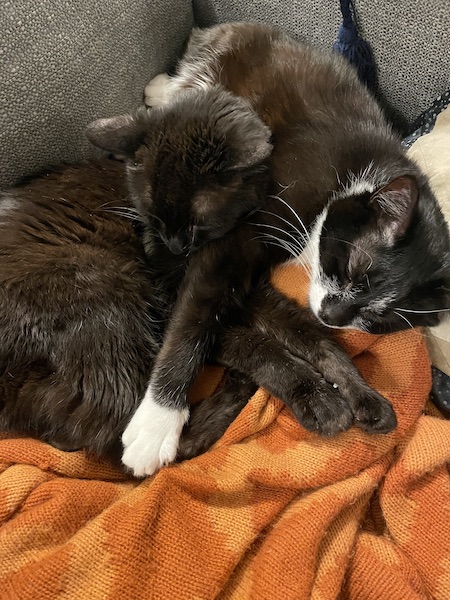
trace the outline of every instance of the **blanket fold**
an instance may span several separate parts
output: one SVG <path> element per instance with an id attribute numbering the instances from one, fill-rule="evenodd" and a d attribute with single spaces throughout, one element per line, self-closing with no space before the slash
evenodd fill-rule
<path id="1" fill-rule="evenodd" d="M 301 428 L 285 406 L 260 389 L 212 450 L 192 460 L 168 467 L 144 481 L 131 480 L 104 462 L 87 457 L 83 452 L 65 453 L 33 439 L 0 438 L 0 599 L 95 599 L 232 600 L 304 600 L 395 600 L 450 599 L 450 425 L 426 402 L 430 387 L 430 365 L 421 334 L 411 330 L 380 337 L 350 331 L 337 335 L 369 383 L 392 401 L 398 417 L 398 428 L 389 435 L 370 436 L 356 428 L 329 440 Z M 278 269 L 273 282 L 286 294 L 304 303 L 307 284 L 305 273 L 294 265 Z M 206 369 L 192 392 L 199 397 L 213 390 L 220 378 L 219 368 Z"/>

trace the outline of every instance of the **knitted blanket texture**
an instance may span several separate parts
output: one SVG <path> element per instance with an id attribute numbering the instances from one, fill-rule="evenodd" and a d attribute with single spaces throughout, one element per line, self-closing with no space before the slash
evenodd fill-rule
<path id="1" fill-rule="evenodd" d="M 0 599 L 28 600 L 79 599 L 232 600 L 333 600 L 450 599 L 450 425 L 427 402 L 430 385 L 429 359 L 420 333 L 412 330 L 380 337 L 349 330 L 337 335 L 369 383 L 392 401 L 398 417 L 398 428 L 389 435 L 370 436 L 355 428 L 332 439 L 322 438 L 301 428 L 287 408 L 261 388 L 212 450 L 198 458 L 162 469 L 156 476 L 140 481 L 125 476 L 106 463 L 87 457 L 83 452 L 63 453 L 37 440 L 0 438 Z M 287 266 L 277 270 L 273 282 L 288 295 L 305 303 L 307 277 L 299 267 Z M 191 392 L 198 399 L 212 392 L 222 378 L 220 368 L 206 368 Z"/>

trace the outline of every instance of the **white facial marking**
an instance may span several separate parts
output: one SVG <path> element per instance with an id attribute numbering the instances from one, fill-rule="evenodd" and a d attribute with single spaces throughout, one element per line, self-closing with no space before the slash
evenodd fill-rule
<path id="1" fill-rule="evenodd" d="M 348 325 L 340 327 L 335 327 L 338 329 L 351 329 L 368 332 L 369 321 L 365 320 L 362 316 L 356 316 Z"/>
<path id="2" fill-rule="evenodd" d="M 352 181 L 346 186 L 344 192 L 339 193 L 339 197 L 345 197 L 356 196 L 361 195 L 367 193 L 372 193 L 376 190 L 372 182 L 363 180 L 355 180 L 357 181 Z"/>
<path id="3" fill-rule="evenodd" d="M 372 161 L 367 167 L 360 172 L 356 174 L 350 171 L 347 174 L 347 184 L 343 185 L 343 189 L 335 195 L 336 197 L 341 198 L 360 195 L 367 193 L 372 193 L 377 189 L 376 181 L 378 174 Z"/>
<path id="4" fill-rule="evenodd" d="M 324 222 L 325 222 L 328 211 L 328 206 L 323 211 L 317 218 L 313 226 L 309 242 L 302 254 L 302 260 L 305 256 L 311 267 L 311 277 L 309 293 L 309 305 L 314 315 L 324 324 L 328 327 L 337 328 L 348 328 L 365 329 L 364 320 L 356 317 L 352 323 L 346 326 L 339 327 L 331 325 L 322 321 L 319 316 L 323 301 L 327 297 L 333 296 L 336 302 L 351 300 L 356 297 L 357 289 L 347 288 L 342 288 L 336 277 L 329 277 L 324 274 L 321 267 L 320 254 L 320 239 Z"/>
<path id="5" fill-rule="evenodd" d="M 337 302 L 341 300 L 348 300 L 354 298 L 356 294 L 355 290 L 350 289 L 342 289 L 336 278 L 327 277 L 322 271 L 320 257 L 320 239 L 322 228 L 328 213 L 328 205 L 317 218 L 313 227 L 308 245 L 303 253 L 311 266 L 311 277 L 309 295 L 309 304 L 313 313 L 317 318 L 321 308 L 324 298 L 328 296 L 335 296 Z M 377 187 L 375 181 L 377 174 L 372 162 L 367 167 L 367 168 L 357 174 L 349 172 L 347 176 L 347 184 L 338 192 L 334 195 L 334 199 L 342 198 L 367 193 L 373 193 Z M 356 317 L 355 322 L 359 319 Z"/>
<path id="6" fill-rule="evenodd" d="M 392 293 L 384 297 L 375 299 L 371 301 L 368 305 L 368 309 L 377 314 L 383 313 L 386 308 L 394 301 L 396 296 Z"/>
<path id="7" fill-rule="evenodd" d="M 300 257 L 300 262 L 304 261 L 308 262 L 311 268 L 311 277 L 309 295 L 309 302 L 312 312 L 317 316 L 321 306 L 323 299 L 327 294 L 327 288 L 322 284 L 320 261 L 320 251 L 319 246 L 322 227 L 328 212 L 327 206 L 317 218 L 312 228 L 309 240 L 305 248 Z"/>
<path id="8" fill-rule="evenodd" d="M 133 474 L 137 477 L 142 477 L 153 474 L 162 467 L 174 461 L 177 453 L 181 431 L 189 416 L 188 408 L 182 410 L 166 407 L 156 402 L 150 384 L 142 401 L 125 430 L 122 437 L 124 448 L 122 459 L 123 464 L 132 470 Z"/>

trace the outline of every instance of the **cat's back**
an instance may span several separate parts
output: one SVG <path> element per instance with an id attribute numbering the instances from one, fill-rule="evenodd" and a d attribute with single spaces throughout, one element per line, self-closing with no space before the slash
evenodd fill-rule
<path id="1" fill-rule="evenodd" d="M 331 192 L 340 188 L 340 183 L 349 172 L 358 173 L 371 164 L 384 161 L 386 155 L 398 156 L 401 152 L 399 140 L 393 133 L 374 97 L 359 80 L 356 72 L 343 57 L 332 52 L 325 52 L 291 38 L 276 28 L 254 23 L 230 23 L 216 26 L 205 30 L 194 30 L 185 56 L 179 66 L 175 80 L 177 85 L 188 87 L 207 87 L 218 83 L 233 93 L 246 99 L 272 132 L 273 151 L 271 156 L 272 188 L 274 194 L 283 193 L 283 198 L 301 212 L 302 219 L 309 223 L 325 205 Z"/>
<path id="2" fill-rule="evenodd" d="M 86 236 L 87 232 L 91 232 L 107 230 L 107 222 L 111 220 L 109 215 L 115 207 L 130 208 L 123 181 L 124 177 L 123 165 L 114 161 L 105 160 L 76 165 L 69 165 L 52 168 L 22 182 L 17 186 L 0 194 L 0 228 L 2 232 L 0 243 L 2 247 L 14 240 L 21 241 L 55 244 L 71 243 L 77 236 Z M 130 228 L 118 225 L 118 229 L 126 236 Z M 41 236 L 38 241 L 35 236 L 35 228 L 41 228 Z M 95 242 L 95 236 L 91 236 L 90 241 Z"/>
<path id="3" fill-rule="evenodd" d="M 368 90 L 361 84 L 353 68 L 339 55 L 319 50 L 307 44 L 294 40 L 277 28 L 255 23 L 236 22 L 217 26 L 204 30 L 194 30 L 184 59 L 179 68 L 179 76 L 186 81 L 186 85 L 219 83 L 237 95 L 247 98 L 274 133 L 280 128 L 302 126 L 312 123 L 317 127 L 321 122 L 325 124 L 332 118 L 340 120 L 351 115 L 353 123 L 361 119 L 365 121 L 372 119 L 380 124 L 384 123 L 382 114 Z M 332 106 L 334 114 L 329 113 Z"/>
<path id="4" fill-rule="evenodd" d="M 158 297 L 149 274 L 141 241 L 134 229 L 129 204 L 126 200 L 124 166 L 120 163 L 107 160 L 78 165 L 59 167 L 4 193 L 0 199 L 0 390 L 3 402 L 0 408 L 0 429 L 35 435 L 63 449 L 87 448 L 101 454 L 117 446 L 124 427 L 144 391 L 152 361 L 158 347 L 160 325 L 153 317 L 161 315 Z"/>
<path id="5" fill-rule="evenodd" d="M 7 277 L 19 277 L 22 271 L 24 275 L 35 269 L 51 271 L 59 267 L 78 268 L 101 256 L 108 257 L 124 255 L 130 256 L 130 248 L 138 251 L 140 246 L 131 221 L 121 215 L 132 216 L 124 185 L 123 165 L 117 162 L 106 160 L 77 165 L 59 167 L 50 170 L 0 195 L 0 279 L 4 282 Z"/>
<path id="6" fill-rule="evenodd" d="M 135 301 L 140 304 L 153 297 L 154 293 L 148 274 L 141 242 L 133 227 L 132 215 L 126 198 L 123 164 L 106 160 L 78 165 L 59 167 L 3 193 L 0 198 L 0 306 L 6 307 L 20 304 L 25 311 L 65 312 L 68 319 L 89 307 L 119 302 L 119 295 L 127 294 L 131 302 Z"/>

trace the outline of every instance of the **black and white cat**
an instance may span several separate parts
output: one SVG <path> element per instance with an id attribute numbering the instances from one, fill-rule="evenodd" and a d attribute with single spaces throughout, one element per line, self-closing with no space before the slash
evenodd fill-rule
<path id="1" fill-rule="evenodd" d="M 128 177 L 136 208 L 169 250 L 186 262 L 186 272 L 145 397 L 123 434 L 124 462 L 138 475 L 149 474 L 175 458 L 180 433 L 188 418 L 187 389 L 204 361 L 232 327 L 247 328 L 249 290 L 260 287 L 262 296 L 271 268 L 308 248 L 312 272 L 309 307 L 320 321 L 330 327 L 352 327 L 372 333 L 386 333 L 411 326 L 436 324 L 450 305 L 450 247 L 447 227 L 426 179 L 415 164 L 408 159 L 374 99 L 342 57 L 321 52 L 294 41 L 277 30 L 262 25 L 235 23 L 193 32 L 185 54 L 173 77 L 160 76 L 146 88 L 150 104 L 163 106 L 132 115 L 100 120 L 91 126 L 88 135 L 93 142 L 108 151 L 126 154 L 129 161 Z M 331 348 L 326 331 L 303 312 L 287 310 L 274 322 L 278 300 L 273 300 L 259 324 L 261 334 L 269 333 L 289 352 L 295 367 L 300 359 L 317 370 L 329 383 L 334 381 L 357 422 L 363 409 L 370 411 L 370 431 L 390 431 L 396 423 L 389 405 L 369 394 L 358 374 Z M 312 428 L 320 417 L 320 394 L 315 394 L 310 380 L 302 388 L 298 368 L 296 395 L 288 371 L 258 366 L 258 343 L 236 345 L 233 366 L 241 361 L 242 371 L 290 404 L 300 421 Z M 151 256 L 156 249 L 153 241 L 147 250 Z"/>

